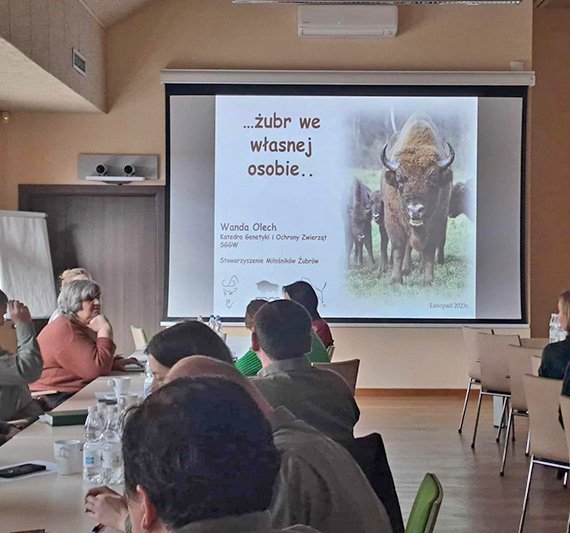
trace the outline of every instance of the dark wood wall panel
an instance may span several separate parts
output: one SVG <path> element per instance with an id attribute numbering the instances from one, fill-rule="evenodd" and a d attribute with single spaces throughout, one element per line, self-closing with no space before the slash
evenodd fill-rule
<path id="1" fill-rule="evenodd" d="M 79 266 L 87 268 L 102 287 L 102 308 L 114 326 L 115 340 L 119 352 L 130 353 L 134 350 L 130 328 L 131 324 L 144 328 L 149 337 L 158 331 L 162 312 L 163 273 L 162 269 L 163 253 L 163 187 L 47 186 L 24 186 L 20 187 L 20 209 L 48 213 L 47 223 L 55 278 L 64 269 Z"/>

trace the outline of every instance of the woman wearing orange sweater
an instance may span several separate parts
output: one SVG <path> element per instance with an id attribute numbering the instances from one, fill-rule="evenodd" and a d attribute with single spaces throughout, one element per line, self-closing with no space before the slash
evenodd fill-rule
<path id="1" fill-rule="evenodd" d="M 44 328 L 37 338 L 44 363 L 42 375 L 38 381 L 30 385 L 30 389 L 37 391 L 48 390 L 56 390 L 59 394 L 56 403 L 60 403 L 98 377 L 109 374 L 112 369 L 122 370 L 126 364 L 137 362 L 131 359 L 115 358 L 116 347 L 113 341 L 113 331 L 111 325 L 105 316 L 101 314 L 100 299 L 101 291 L 98 284 L 89 280 L 78 280 L 72 282 L 63 289 L 58 299 L 58 308 L 60 316 Z"/>

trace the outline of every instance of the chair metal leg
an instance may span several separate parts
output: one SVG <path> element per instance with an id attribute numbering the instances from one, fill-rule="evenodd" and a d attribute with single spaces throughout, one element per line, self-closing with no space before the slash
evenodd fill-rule
<path id="1" fill-rule="evenodd" d="M 512 424 L 511 435 L 512 441 L 515 441 L 515 418 L 516 418 L 513 413 L 512 420 Z M 513 411 L 511 406 L 511 412 Z M 507 434 L 508 436 L 508 433 Z"/>
<path id="2" fill-rule="evenodd" d="M 568 484 L 568 471 L 566 471 L 564 475 L 563 482 L 564 489 L 565 488 L 567 488 Z"/>
<path id="3" fill-rule="evenodd" d="M 530 462 L 528 475 L 526 488 L 523 502 L 523 506 L 521 516 L 518 533 L 522 533 L 523 529 L 526 511 L 528 501 L 532 475 L 534 463 L 534 454 L 531 457 L 531 462 Z"/>
<path id="4" fill-rule="evenodd" d="M 509 434 L 512 428 L 514 431 L 514 427 L 512 427 L 512 423 L 514 418 L 513 414 L 513 410 L 511 407 L 509 414 L 505 439 L 504 449 L 501 469 L 500 472 L 500 476 L 504 476 L 504 473 L 507 455 L 509 440 Z"/>
<path id="5" fill-rule="evenodd" d="M 509 403 L 508 398 L 504 398 L 503 403 L 503 408 L 501 417 L 499 427 L 496 438 L 496 441 L 499 442 L 501 433 L 504 426 L 504 423 L 506 411 L 508 404 Z"/>
<path id="6" fill-rule="evenodd" d="M 471 446 L 472 449 L 474 449 L 475 445 L 476 436 L 477 432 L 480 413 L 482 396 L 483 396 L 482 391 L 481 389 L 478 400 L 478 401 L 476 417 L 473 435 Z"/>
<path id="7" fill-rule="evenodd" d="M 528 456 L 530 451 L 530 439 L 531 441 L 530 427 L 528 431 L 528 432 L 526 448 L 525 453 L 526 456 Z"/>
<path id="8" fill-rule="evenodd" d="M 458 429 L 458 433 L 461 433 L 464 422 L 467 406 L 468 405 L 471 388 L 474 380 L 470 377 L 464 403 L 462 414 L 459 427 Z"/>

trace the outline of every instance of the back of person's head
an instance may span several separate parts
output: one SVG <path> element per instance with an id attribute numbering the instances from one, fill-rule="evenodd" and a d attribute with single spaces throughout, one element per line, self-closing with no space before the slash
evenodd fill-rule
<path id="1" fill-rule="evenodd" d="M 141 406 L 128 413 L 123 436 L 123 447 L 126 493 L 132 517 L 142 514 L 133 511 L 140 503 L 143 489 L 156 511 L 156 515 L 170 530 L 177 529 L 194 522 L 264 511 L 270 506 L 273 486 L 279 469 L 279 456 L 274 444 L 270 425 L 250 396 L 239 385 L 223 379 L 206 377 L 193 379 L 183 378 L 166 385 L 148 397 Z"/>
<path id="2" fill-rule="evenodd" d="M 297 281 L 297 282 L 284 286 L 283 289 L 284 294 L 288 296 L 291 300 L 304 306 L 309 313 L 313 321 L 319 319 L 320 316 L 317 310 L 318 304 L 318 298 L 316 293 L 311 285 L 304 281 Z"/>
<path id="3" fill-rule="evenodd" d="M 270 359 L 279 360 L 300 357 L 309 352 L 311 348 L 311 333 L 312 323 L 310 315 L 302 305 L 290 300 L 276 300 L 265 305 L 257 312 L 254 322 L 254 334 L 260 347 Z"/>
<path id="4" fill-rule="evenodd" d="M 245 321 L 245 325 L 248 330 L 253 331 L 254 325 L 254 319 L 256 314 L 262 306 L 269 302 L 267 300 L 261 299 L 253 299 L 248 305 L 246 309 Z"/>
<path id="5" fill-rule="evenodd" d="M 6 306 L 7 306 L 9 300 L 7 296 L 4 292 L 0 290 L 0 308 Z"/>
<path id="6" fill-rule="evenodd" d="M 164 367 L 170 368 L 181 359 L 195 355 L 202 355 L 214 358 L 232 364 L 233 360 L 230 350 L 217 333 L 202 322 L 194 321 L 185 321 L 164 330 L 154 335 L 147 345 L 147 353 L 151 355 Z"/>
<path id="7" fill-rule="evenodd" d="M 59 275 L 60 285 L 62 289 L 71 282 L 77 280 L 92 280 L 92 277 L 89 273 L 85 268 L 78 267 L 65 270 Z"/>
<path id="8" fill-rule="evenodd" d="M 96 282 L 89 280 L 75 280 L 67 284 L 62 290 L 58 297 L 58 309 L 61 314 L 69 318 L 76 318 L 76 312 L 81 310 L 83 301 L 93 300 L 101 297 L 101 288 Z"/>

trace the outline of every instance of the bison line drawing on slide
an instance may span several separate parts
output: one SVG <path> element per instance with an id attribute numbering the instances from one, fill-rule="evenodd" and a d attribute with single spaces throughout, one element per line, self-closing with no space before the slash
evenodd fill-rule
<path id="1" fill-rule="evenodd" d="M 404 273 L 409 273 L 410 267 L 409 260 L 410 254 L 406 252 L 406 247 L 421 252 L 424 275 L 424 285 L 431 285 L 434 280 L 434 262 L 436 248 L 445 242 L 449 205 L 452 186 L 453 174 L 450 168 L 455 158 L 455 152 L 450 143 L 443 140 L 431 118 L 425 114 L 415 113 L 407 121 L 401 131 L 393 135 L 389 142 L 384 145 L 380 158 L 384 168 L 381 179 L 381 187 L 384 203 L 385 227 L 390 240 L 393 259 L 391 284 L 402 283 Z"/>
<path id="2" fill-rule="evenodd" d="M 363 247 L 366 247 L 369 256 L 372 264 L 375 264 L 372 247 L 371 220 L 372 222 L 372 207 L 371 190 L 358 179 L 356 179 L 350 190 L 350 196 L 347 200 L 344 212 L 346 255 L 346 266 L 350 267 L 350 258 L 353 246 L 355 250 L 354 255 L 354 262 L 359 265 L 363 265 Z"/>

